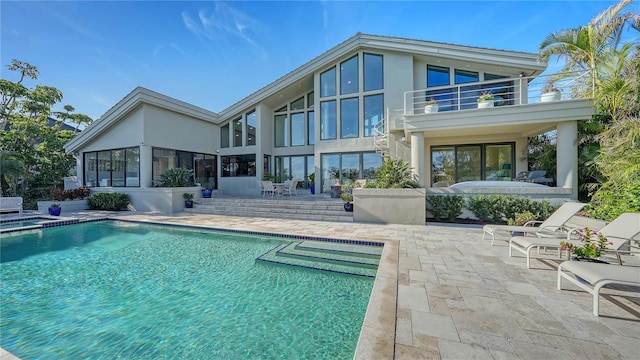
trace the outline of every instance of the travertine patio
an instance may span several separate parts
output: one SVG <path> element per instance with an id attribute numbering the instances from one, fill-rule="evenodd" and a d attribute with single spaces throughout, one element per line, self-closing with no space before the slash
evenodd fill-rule
<path id="1" fill-rule="evenodd" d="M 121 212 L 117 217 L 233 229 L 337 238 L 383 241 L 387 244 L 371 299 L 356 358 L 367 359 L 593 359 L 640 359 L 640 294 L 607 289 L 601 304 L 601 317 L 594 317 L 591 312 L 591 295 L 577 290 L 556 290 L 556 255 L 551 254 L 532 262 L 533 269 L 526 269 L 524 257 L 509 258 L 506 242 L 499 242 L 494 246 L 482 238 L 480 226 L 450 226 L 431 224 L 424 226 L 338 223 L 189 214 L 160 215 Z M 79 216 L 99 216 L 97 212 L 73 214 Z"/>

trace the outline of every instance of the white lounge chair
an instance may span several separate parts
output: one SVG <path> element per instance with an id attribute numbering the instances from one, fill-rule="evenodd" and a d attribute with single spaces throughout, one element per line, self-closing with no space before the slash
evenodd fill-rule
<path id="1" fill-rule="evenodd" d="M 262 181 L 262 191 L 263 197 L 269 196 L 273 197 L 275 194 L 277 190 L 275 186 L 272 181 Z"/>
<path id="2" fill-rule="evenodd" d="M 575 261 L 565 261 L 559 265 L 558 269 L 557 284 L 557 289 L 562 291 L 562 280 L 565 279 L 593 295 L 593 314 L 599 317 L 599 295 L 602 288 L 608 285 L 625 285 L 640 288 L 640 267 L 625 266 Z M 579 277 L 585 281 L 582 281 L 576 277 Z"/>
<path id="3" fill-rule="evenodd" d="M 608 251 L 619 253 L 624 251 L 620 249 L 628 242 L 640 233 L 640 213 L 626 213 L 620 215 L 610 223 L 603 227 L 599 232 L 606 237 L 612 244 L 608 245 Z M 580 243 L 579 241 L 571 240 L 571 234 L 578 229 L 573 229 L 563 237 L 549 238 L 542 238 L 519 236 L 512 237 L 509 242 L 509 256 L 512 257 L 512 250 L 518 251 L 526 255 L 527 268 L 530 268 L 530 256 L 533 249 L 542 247 L 547 248 L 554 248 L 558 249 L 558 258 L 561 259 L 560 242 L 564 240 L 570 242 Z"/>
<path id="4" fill-rule="evenodd" d="M 495 240 L 495 233 L 499 231 L 511 233 L 516 232 L 521 232 L 525 234 L 533 234 L 539 237 L 551 236 L 554 237 L 562 230 L 565 223 L 586 205 L 585 203 L 573 202 L 566 202 L 546 219 L 544 222 L 540 222 L 535 221 L 529 222 L 522 226 L 502 225 L 486 224 L 483 228 L 483 240 L 488 233 L 492 238 L 492 246 Z M 539 222 L 539 226 L 533 226 Z"/>
<path id="5" fill-rule="evenodd" d="M 21 217 L 22 216 L 23 210 L 23 197 L 0 197 L 0 212 L 13 212 L 17 211 Z"/>

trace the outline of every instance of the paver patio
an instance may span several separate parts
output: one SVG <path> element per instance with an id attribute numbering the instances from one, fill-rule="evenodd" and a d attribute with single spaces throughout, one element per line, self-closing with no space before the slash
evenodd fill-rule
<path id="1" fill-rule="evenodd" d="M 232 229 L 349 239 L 384 241 L 390 252 L 383 256 L 364 325 L 367 336 L 362 338 L 355 358 L 373 359 L 640 359 L 640 294 L 617 290 L 605 290 L 599 317 L 592 316 L 592 296 L 579 290 L 556 290 L 556 255 L 551 253 L 542 260 L 531 261 L 533 269 L 526 269 L 524 257 L 508 258 L 507 242 L 497 241 L 495 246 L 490 246 L 490 240 L 482 240 L 482 229 L 477 226 L 451 226 L 431 223 L 426 226 L 338 223 L 190 214 L 183 213 L 171 215 L 156 214 L 122 213 L 116 216 L 134 220 L 148 220 Z M 99 212 L 72 214 L 79 216 L 100 216 Z"/>

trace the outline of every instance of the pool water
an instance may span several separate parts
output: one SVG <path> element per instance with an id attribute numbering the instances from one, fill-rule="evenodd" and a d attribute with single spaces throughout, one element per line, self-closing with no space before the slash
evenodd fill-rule
<path id="1" fill-rule="evenodd" d="M 354 353 L 374 279 L 285 266 L 258 263 L 254 259 L 284 241 L 276 238 L 134 223 L 104 221 L 51 228 L 2 239 L 0 345 L 20 358 L 74 359 L 87 358 L 164 359 L 351 359 Z"/>

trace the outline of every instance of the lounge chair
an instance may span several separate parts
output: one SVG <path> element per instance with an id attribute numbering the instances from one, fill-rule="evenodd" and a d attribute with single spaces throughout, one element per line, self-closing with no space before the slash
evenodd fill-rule
<path id="1" fill-rule="evenodd" d="M 297 186 L 298 182 L 297 180 L 293 180 L 291 181 L 285 184 L 285 185 L 282 191 L 283 191 L 283 194 L 287 194 L 290 196 L 297 195 Z"/>
<path id="2" fill-rule="evenodd" d="M 628 242 L 640 233 L 640 213 L 626 213 L 619 216 L 610 223 L 603 227 L 599 232 L 606 237 L 611 243 L 608 247 L 608 251 L 616 252 L 617 255 L 622 252 L 621 248 Z M 512 257 L 512 250 L 518 251 L 526 255 L 527 268 L 530 268 L 530 254 L 533 249 L 542 247 L 547 248 L 554 248 L 558 249 L 558 259 L 562 257 L 560 242 L 564 240 L 570 242 L 580 242 L 571 239 L 572 232 L 580 229 L 573 229 L 563 237 L 549 238 L 542 238 L 519 236 L 512 237 L 509 242 L 509 256 Z"/>
<path id="3" fill-rule="evenodd" d="M 640 288 L 640 267 L 624 266 L 619 266 L 607 264 L 573 261 L 565 261 L 559 265 L 558 269 L 557 284 L 557 289 L 562 291 L 562 282 L 563 278 L 569 281 L 584 290 L 593 295 L 593 314 L 599 317 L 599 295 L 602 288 L 608 285 L 625 285 Z"/>
<path id="4" fill-rule="evenodd" d="M 533 234 L 539 237 L 551 236 L 556 237 L 558 232 L 562 230 L 565 223 L 586 205 L 585 203 L 573 202 L 565 202 L 562 206 L 549 216 L 544 222 L 534 221 L 529 222 L 521 226 L 488 224 L 483 227 L 483 240 L 488 233 L 492 238 L 492 246 L 495 240 L 495 232 L 499 231 L 512 233 L 515 232 L 521 232 L 527 234 Z M 533 226 L 539 222 L 540 226 Z"/>

